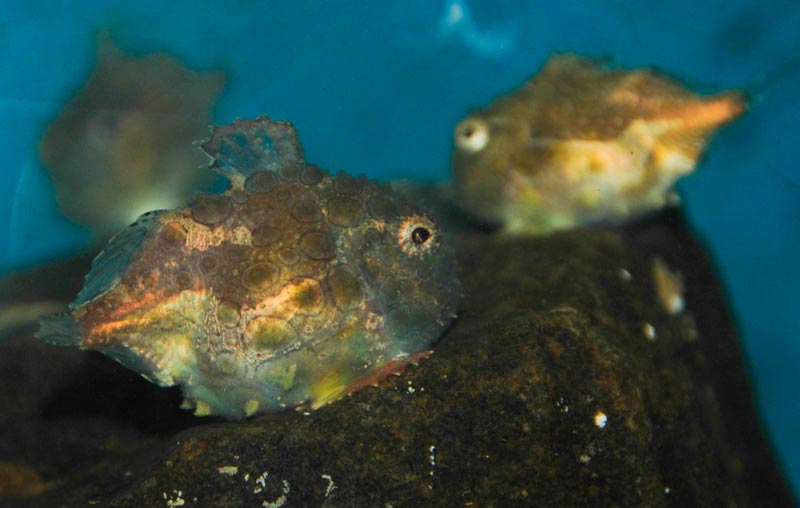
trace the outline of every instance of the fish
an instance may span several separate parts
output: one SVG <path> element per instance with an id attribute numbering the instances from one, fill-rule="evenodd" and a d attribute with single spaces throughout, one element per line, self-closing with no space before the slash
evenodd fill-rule
<path id="1" fill-rule="evenodd" d="M 451 161 L 455 190 L 459 204 L 477 219 L 501 227 L 505 234 L 546 235 L 558 230 L 600 223 L 619 223 L 677 203 L 676 181 L 694 171 L 712 135 L 722 126 L 742 115 L 749 105 L 746 92 L 731 90 L 707 96 L 696 94 L 677 81 L 648 67 L 630 70 L 611 68 L 602 60 L 570 54 L 555 54 L 544 64 L 543 68 L 520 88 L 467 115 L 454 128 L 454 147 Z"/>
<path id="2" fill-rule="evenodd" d="M 213 182 L 212 175 L 202 169 L 206 157 L 191 144 L 207 135 L 214 104 L 224 85 L 225 76 L 219 72 L 200 73 L 189 70 L 175 58 L 164 53 L 133 56 L 125 55 L 105 33 L 99 36 L 96 64 L 87 81 L 45 130 L 39 145 L 39 155 L 52 180 L 57 203 L 63 215 L 75 222 L 89 228 L 96 240 L 104 242 L 114 233 L 148 210 L 183 206 L 197 190 L 206 190 Z"/>
<path id="3" fill-rule="evenodd" d="M 236 419 L 287 408 L 316 409 L 378 381 L 427 356 L 432 345 L 456 317 L 461 295 L 454 249 L 431 216 L 391 191 L 390 185 L 340 172 L 332 174 L 306 162 L 294 126 L 263 116 L 214 128 L 210 139 L 200 146 L 211 158 L 210 167 L 229 179 L 229 187 L 222 194 L 200 194 L 184 209 L 148 212 L 112 238 L 93 263 L 84 285 L 67 312 L 44 319 L 36 335 L 49 343 L 102 352 L 160 386 L 182 385 L 185 407 L 200 415 L 216 415 Z"/>

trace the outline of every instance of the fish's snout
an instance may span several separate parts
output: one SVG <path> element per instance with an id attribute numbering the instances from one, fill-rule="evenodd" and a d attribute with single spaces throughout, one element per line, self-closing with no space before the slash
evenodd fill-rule
<path id="1" fill-rule="evenodd" d="M 454 131 L 454 139 L 455 143 L 458 148 L 468 152 L 478 152 L 484 149 L 488 143 L 490 138 L 489 129 L 485 121 L 475 118 L 468 118 L 459 122 Z"/>

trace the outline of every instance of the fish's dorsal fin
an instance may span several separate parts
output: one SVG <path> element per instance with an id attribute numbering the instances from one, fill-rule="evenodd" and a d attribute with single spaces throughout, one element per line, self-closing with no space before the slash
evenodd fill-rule
<path id="1" fill-rule="evenodd" d="M 253 120 L 237 120 L 230 125 L 214 127 L 210 139 L 201 144 L 201 148 L 212 158 L 211 168 L 221 173 L 229 179 L 235 187 L 241 188 L 245 179 L 253 173 L 261 171 L 278 173 L 281 169 L 290 166 L 304 164 L 303 152 L 294 126 L 288 122 L 276 122 L 263 115 Z"/>

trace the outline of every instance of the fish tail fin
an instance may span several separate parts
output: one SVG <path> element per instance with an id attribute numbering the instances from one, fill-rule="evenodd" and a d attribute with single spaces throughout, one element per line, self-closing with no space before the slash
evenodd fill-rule
<path id="1" fill-rule="evenodd" d="M 723 92 L 715 96 L 727 105 L 728 113 L 729 117 L 731 120 L 740 116 L 748 110 L 751 104 L 753 99 L 751 95 L 748 91 L 741 89 L 736 89 Z"/>
<path id="2" fill-rule="evenodd" d="M 39 329 L 35 332 L 35 336 L 40 339 L 51 344 L 61 346 L 75 346 L 79 344 L 80 338 L 75 321 L 71 315 L 66 313 L 62 313 L 43 318 L 40 322 Z"/>
<path id="3" fill-rule="evenodd" d="M 736 89 L 719 93 L 715 95 L 703 98 L 703 100 L 672 112 L 665 118 L 662 126 L 663 134 L 668 136 L 673 133 L 682 136 L 688 131 L 693 131 L 702 137 L 710 133 L 724 125 L 733 121 L 747 111 L 750 100 L 748 92 Z"/>
<path id="4" fill-rule="evenodd" d="M 747 111 L 750 102 L 750 98 L 746 91 L 736 89 L 722 92 L 711 97 L 706 101 L 696 107 L 694 114 L 683 120 L 683 124 L 684 128 L 694 128 L 700 130 L 712 130 L 720 127 L 734 120 Z"/>

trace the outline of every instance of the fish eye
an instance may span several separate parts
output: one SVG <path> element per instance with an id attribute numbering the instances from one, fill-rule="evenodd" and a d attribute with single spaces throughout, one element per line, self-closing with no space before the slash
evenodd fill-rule
<path id="1" fill-rule="evenodd" d="M 482 150 L 487 144 L 489 140 L 489 130 L 487 124 L 481 120 L 472 118 L 461 121 L 456 127 L 455 132 L 455 143 L 457 147 L 469 152 L 477 152 Z"/>
<path id="2" fill-rule="evenodd" d="M 429 218 L 423 215 L 415 215 L 406 218 L 400 226 L 398 233 L 398 241 L 402 250 L 407 254 L 413 256 L 420 256 L 434 251 L 438 245 L 438 231 L 434 222 Z"/>
<path id="3" fill-rule="evenodd" d="M 423 245 L 427 242 L 431 235 L 430 230 L 421 226 L 414 229 L 411 234 L 411 238 L 412 242 L 418 245 Z"/>

